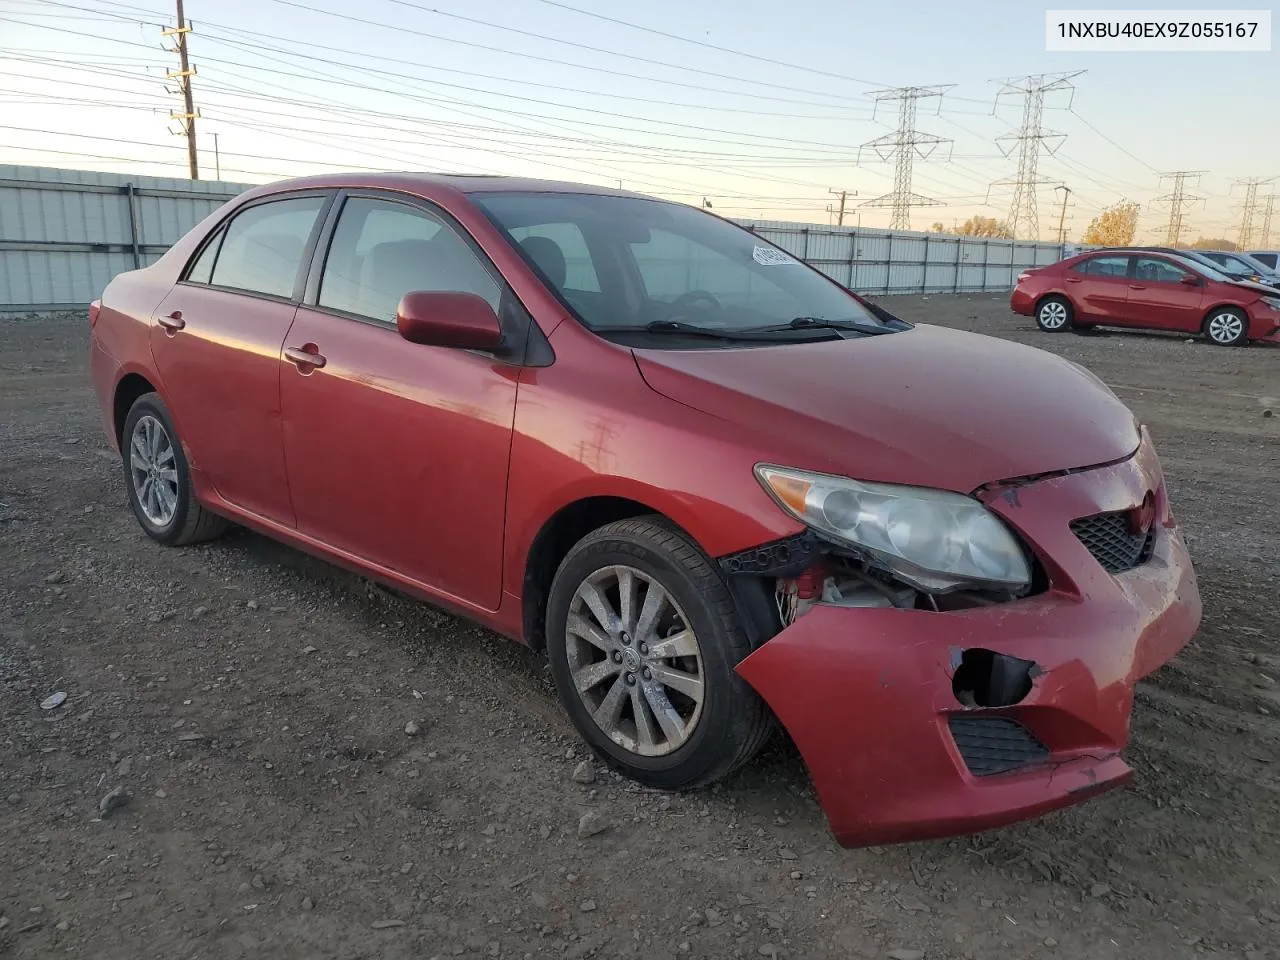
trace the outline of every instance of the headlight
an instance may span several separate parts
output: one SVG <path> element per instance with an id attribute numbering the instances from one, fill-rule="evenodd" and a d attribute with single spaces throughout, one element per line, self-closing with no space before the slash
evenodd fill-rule
<path id="1" fill-rule="evenodd" d="M 873 483 L 761 464 L 756 467 L 757 477 L 782 508 L 819 533 L 864 552 L 911 585 L 927 592 L 943 592 L 965 586 L 983 586 L 1015 589 L 1029 585 L 1031 577 L 1029 562 L 1016 538 L 998 518 L 973 498 L 946 491 Z"/>
<path id="2" fill-rule="evenodd" d="M 1274 311 L 1280 312 L 1280 298 L 1274 297 L 1264 296 L 1259 298 Z"/>

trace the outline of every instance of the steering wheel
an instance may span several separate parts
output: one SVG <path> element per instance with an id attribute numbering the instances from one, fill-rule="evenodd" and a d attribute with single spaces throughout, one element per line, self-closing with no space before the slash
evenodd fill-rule
<path id="1" fill-rule="evenodd" d="M 716 309 L 721 308 L 721 304 L 715 296 L 704 290 L 692 290 L 681 295 L 671 302 L 670 306 L 672 313 L 677 313 L 682 309 L 693 305 L 701 301 L 706 302 Z"/>

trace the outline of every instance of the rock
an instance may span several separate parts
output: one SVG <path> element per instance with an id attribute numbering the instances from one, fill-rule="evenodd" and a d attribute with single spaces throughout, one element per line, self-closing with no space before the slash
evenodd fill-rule
<path id="1" fill-rule="evenodd" d="M 798 859 L 798 855 L 790 849 L 784 847 L 779 850 L 778 855 L 780 859 L 784 860 L 793 861 Z"/>
<path id="2" fill-rule="evenodd" d="M 549 825 L 542 825 L 539 830 L 539 836 L 541 840 L 547 840 L 550 838 L 552 831 Z"/>
<path id="3" fill-rule="evenodd" d="M 719 911 L 712 908 L 708 908 L 703 912 L 708 926 L 717 926 L 724 923 L 723 916 Z"/>
<path id="4" fill-rule="evenodd" d="M 256 600 L 251 599 L 246 602 L 246 608 L 251 611 L 255 611 L 259 609 L 259 606 Z"/>
<path id="5" fill-rule="evenodd" d="M 1112 888 L 1108 884 L 1099 882 L 1092 885 L 1089 892 L 1090 897 L 1100 898 L 1105 896 L 1110 893 Z"/>
<path id="6" fill-rule="evenodd" d="M 421 726 L 417 721 L 411 720 L 406 723 L 404 729 L 404 733 L 411 737 L 419 735 L 421 731 Z"/>
<path id="7" fill-rule="evenodd" d="M 580 906 L 581 912 L 585 913 L 594 912 L 597 908 L 596 901 L 589 899 L 582 902 Z"/>
<path id="8" fill-rule="evenodd" d="M 775 958 L 778 956 L 778 950 L 776 946 L 771 943 L 764 943 L 759 946 L 757 951 L 760 956 Z"/>
<path id="9" fill-rule="evenodd" d="M 115 766 L 115 774 L 120 777 L 126 777 L 132 772 L 133 759 L 130 757 L 125 757 Z"/>
<path id="10" fill-rule="evenodd" d="M 180 735 L 177 739 L 183 742 L 192 742 L 202 740 L 205 738 L 202 734 L 194 732 L 188 732 Z"/>
<path id="11" fill-rule="evenodd" d="M 596 779 L 595 770 L 590 758 L 580 762 L 574 769 L 571 776 L 573 782 L 586 785 L 594 783 Z"/>
<path id="12" fill-rule="evenodd" d="M 198 619 L 204 616 L 208 611 L 207 606 L 199 605 L 194 608 L 192 612 L 192 619 Z"/>
<path id="13" fill-rule="evenodd" d="M 1273 417 L 1273 411 L 1269 408 L 1263 410 L 1262 415 L 1265 418 L 1269 418 Z"/>
<path id="14" fill-rule="evenodd" d="M 44 578 L 45 582 L 51 584 L 58 584 L 64 582 L 66 576 L 60 571 L 53 571 Z"/>
<path id="15" fill-rule="evenodd" d="M 789 875 L 791 880 L 798 880 L 803 879 L 803 873 L 800 871 L 791 871 Z"/>
<path id="16" fill-rule="evenodd" d="M 103 797 L 99 803 L 99 813 L 101 817 L 106 817 L 115 810 L 126 805 L 131 798 L 122 786 L 117 786 Z"/>
<path id="17" fill-rule="evenodd" d="M 891 960 L 923 960 L 925 955 L 923 951 L 915 949 L 903 948 L 896 948 L 890 951 L 885 955 Z"/>
<path id="18" fill-rule="evenodd" d="M 7 798 L 8 803 L 15 806 L 20 804 L 22 800 L 21 794 L 15 793 L 10 793 Z"/>
<path id="19" fill-rule="evenodd" d="M 372 929 L 379 930 L 401 927 L 405 925 L 405 921 L 397 919 L 382 919 L 373 922 L 371 925 Z"/>
<path id="20" fill-rule="evenodd" d="M 303 648 L 302 653 L 308 655 L 317 652 L 317 648 L 313 645 L 309 645 Z"/>
<path id="21" fill-rule="evenodd" d="M 162 789 L 156 789 L 154 796 L 159 799 L 165 799 L 167 796 L 166 792 Z"/>
<path id="22" fill-rule="evenodd" d="M 66 932 L 70 927 L 70 922 L 64 919 L 58 922 L 54 927 L 60 932 Z"/>
<path id="23" fill-rule="evenodd" d="M 314 908 L 314 902 L 311 897 L 306 897 L 301 901 L 301 906 L 304 911 L 312 911 Z"/>
<path id="24" fill-rule="evenodd" d="M 580 818 L 577 829 L 577 833 L 580 838 L 588 838 L 603 833 L 610 827 L 600 813 L 596 811 L 589 811 Z"/>
<path id="25" fill-rule="evenodd" d="M 56 709 L 64 703 L 65 703 L 68 697 L 67 693 L 61 691 L 53 693 L 41 702 L 40 706 L 42 710 L 49 711 Z"/>
<path id="26" fill-rule="evenodd" d="M 1046 937 L 1043 942 L 1046 947 L 1053 948 L 1057 946 L 1058 942 L 1055 938 L 1051 937 Z"/>
<path id="27" fill-rule="evenodd" d="M 483 836 L 493 837 L 496 833 L 496 826 L 492 824 L 488 824 L 482 831 Z"/>

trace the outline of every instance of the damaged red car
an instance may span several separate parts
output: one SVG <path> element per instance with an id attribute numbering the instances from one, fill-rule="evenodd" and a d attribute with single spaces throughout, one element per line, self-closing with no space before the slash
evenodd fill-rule
<path id="1" fill-rule="evenodd" d="M 128 499 L 143 531 L 164 545 L 192 544 L 238 523 L 418 596 L 545 651 L 571 721 L 603 761 L 641 783 L 670 790 L 708 784 L 749 761 L 781 723 L 803 756 L 836 839 L 849 847 L 989 829 L 1077 802 L 1124 783 L 1134 684 L 1186 645 L 1201 617 L 1196 581 L 1149 435 L 1119 399 L 1084 368 L 1031 347 L 897 319 L 752 233 L 698 209 L 605 189 L 501 178 L 371 174 L 308 178 L 257 188 L 219 209 L 151 266 L 116 277 L 90 311 L 93 377 L 107 433 L 119 450 Z"/>

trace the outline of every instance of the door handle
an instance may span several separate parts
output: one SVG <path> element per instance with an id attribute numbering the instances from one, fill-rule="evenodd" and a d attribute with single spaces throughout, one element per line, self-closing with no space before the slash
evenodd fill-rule
<path id="1" fill-rule="evenodd" d="M 306 373 L 313 369 L 324 367 L 327 361 L 325 357 L 319 353 L 316 345 L 310 343 L 300 347 L 285 347 L 284 352 L 285 358 L 296 365 L 300 371 Z"/>
<path id="2" fill-rule="evenodd" d="M 1147 286 L 1136 284 L 1130 284 L 1129 287 L 1134 290 L 1145 290 Z"/>
<path id="3" fill-rule="evenodd" d="M 1078 277 L 1069 277 L 1065 278 L 1067 282 L 1072 283 L 1079 283 L 1082 279 Z"/>
<path id="4" fill-rule="evenodd" d="M 173 334 L 185 327 L 185 322 L 180 311 L 176 310 L 168 315 L 158 318 L 158 322 L 168 333 Z"/>

